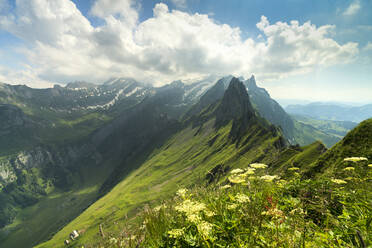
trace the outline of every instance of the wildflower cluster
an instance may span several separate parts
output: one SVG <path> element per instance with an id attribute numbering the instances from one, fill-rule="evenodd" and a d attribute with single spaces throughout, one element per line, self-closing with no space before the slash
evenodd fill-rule
<path id="1" fill-rule="evenodd" d="M 234 169 L 227 176 L 228 184 L 178 190 L 174 198 L 156 207 L 144 212 L 144 228 L 140 230 L 142 238 L 134 234 L 129 234 L 124 238 L 111 239 L 108 243 L 108 247 L 368 247 L 372 245 L 372 232 L 369 224 L 371 213 L 370 207 L 372 170 L 364 165 L 366 160 L 361 157 L 345 158 L 345 166 L 332 175 L 324 178 L 302 179 L 299 167 L 291 167 L 286 170 L 285 181 L 276 175 L 269 175 L 265 164 L 252 164 L 247 168 Z M 356 164 L 346 166 L 349 160 Z M 350 183 L 350 177 L 359 183 Z M 120 246 L 123 241 L 126 246 Z"/>
<path id="2" fill-rule="evenodd" d="M 368 159 L 364 157 L 347 157 L 349 158 L 344 158 L 344 161 L 358 162 L 361 161 L 367 161 Z"/>

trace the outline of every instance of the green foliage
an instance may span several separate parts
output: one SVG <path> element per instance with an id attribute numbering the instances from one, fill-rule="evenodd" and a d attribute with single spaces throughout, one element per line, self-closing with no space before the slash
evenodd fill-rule
<path id="1" fill-rule="evenodd" d="M 280 180 L 275 177 L 267 176 L 263 169 L 256 169 L 254 175 L 250 172 L 253 169 L 242 169 L 228 178 L 240 176 L 244 179 L 242 183 L 237 184 L 229 183 L 224 185 L 220 184 L 204 187 L 194 187 L 189 191 L 185 189 L 180 189 L 175 197 L 164 201 L 158 206 L 147 206 L 131 221 L 131 225 L 122 225 L 119 233 L 114 234 L 96 243 L 101 247 L 369 247 L 372 243 L 371 221 L 372 217 L 371 204 L 372 168 L 368 168 L 364 161 L 355 165 L 352 169 L 339 171 L 339 180 L 327 178 L 312 180 L 302 180 L 296 168 L 288 169 L 288 180 Z"/>

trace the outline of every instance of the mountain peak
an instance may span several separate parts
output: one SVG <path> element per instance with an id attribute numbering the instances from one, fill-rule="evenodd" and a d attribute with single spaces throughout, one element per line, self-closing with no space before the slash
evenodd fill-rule
<path id="1" fill-rule="evenodd" d="M 250 102 L 248 94 L 244 85 L 239 79 L 233 77 L 230 82 L 229 86 L 226 91 L 220 104 L 216 110 L 216 127 L 224 126 L 232 120 L 233 120 L 233 127 L 230 134 L 234 137 L 238 137 L 241 132 L 245 129 L 247 125 L 249 120 L 255 116 L 254 110 Z"/>
<path id="2" fill-rule="evenodd" d="M 256 83 L 255 76 L 253 75 L 247 80 L 246 81 L 246 85 L 248 89 L 248 90 L 257 89 L 258 87 Z"/>

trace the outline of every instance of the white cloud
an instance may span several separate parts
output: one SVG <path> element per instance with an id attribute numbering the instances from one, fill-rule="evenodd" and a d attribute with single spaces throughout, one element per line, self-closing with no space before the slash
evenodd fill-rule
<path id="1" fill-rule="evenodd" d="M 180 8 L 184 8 L 188 5 L 187 4 L 186 0 L 171 0 L 171 1 L 176 7 Z"/>
<path id="2" fill-rule="evenodd" d="M 350 16 L 354 15 L 360 10 L 361 6 L 359 0 L 354 0 L 356 1 L 353 1 L 343 13 L 344 16 Z"/>
<path id="3" fill-rule="evenodd" d="M 4 83 L 15 84 L 25 84 L 29 86 L 29 87 L 38 88 L 48 88 L 52 87 L 55 83 L 45 80 L 40 79 L 31 68 L 27 68 L 23 70 L 19 71 L 6 67 L 0 65 L 0 82 Z"/>
<path id="4" fill-rule="evenodd" d="M 243 40 L 241 36 L 241 30 L 225 24 L 219 24 L 207 15 L 199 14 L 191 14 L 176 10 L 170 11 L 164 3 L 155 4 L 153 18 L 139 23 L 136 8 L 131 0 L 116 1 L 112 0 L 97 0 L 91 10 L 91 14 L 104 20 L 104 25 L 95 28 L 70 0 L 18 0 L 14 15 L 0 16 L 0 28 L 5 29 L 25 41 L 28 45 L 23 51 L 34 74 L 46 81 L 64 82 L 77 80 L 102 81 L 114 76 L 126 76 L 157 84 L 163 84 L 175 79 L 205 76 L 209 74 L 233 74 L 247 76 L 254 72 L 260 80 L 272 80 L 310 71 L 317 67 L 350 62 L 358 53 L 357 43 L 339 44 L 328 36 L 333 27 L 328 25 L 317 27 L 309 22 L 302 24 L 296 21 L 288 23 L 278 22 L 272 25 L 264 15 L 257 25 L 263 36 L 258 42 L 250 38 Z"/>
<path id="5" fill-rule="evenodd" d="M 94 3 L 94 4 L 91 10 L 91 14 L 98 17 L 105 19 L 114 16 L 119 15 L 119 18 L 123 20 L 131 27 L 135 26 L 138 20 L 138 12 L 133 8 L 135 3 L 131 0 L 99 0 Z"/>

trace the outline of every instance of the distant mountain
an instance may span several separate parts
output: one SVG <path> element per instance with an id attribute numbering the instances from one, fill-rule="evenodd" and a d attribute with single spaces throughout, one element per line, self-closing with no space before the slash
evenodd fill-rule
<path id="1" fill-rule="evenodd" d="M 291 114 L 301 115 L 321 120 L 328 120 L 345 121 L 360 122 L 364 120 L 372 117 L 372 104 L 357 107 L 355 106 L 340 105 L 324 103 L 312 103 L 305 105 L 290 105 L 286 107 L 286 111 Z"/>

